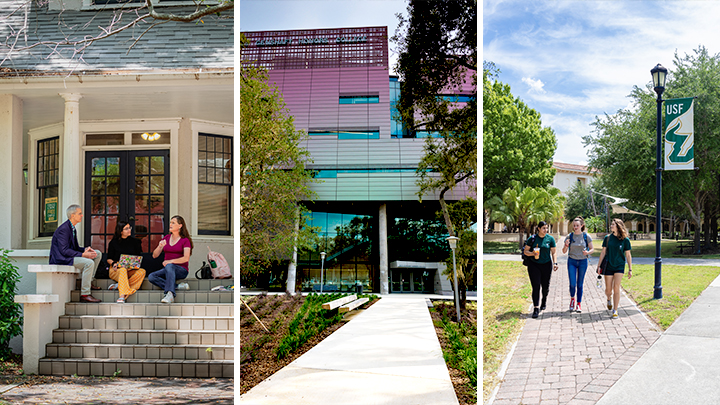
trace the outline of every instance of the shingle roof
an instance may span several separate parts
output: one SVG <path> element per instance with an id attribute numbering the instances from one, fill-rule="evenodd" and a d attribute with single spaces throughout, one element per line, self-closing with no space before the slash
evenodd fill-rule
<path id="1" fill-rule="evenodd" d="M 197 23 L 165 22 L 142 34 L 154 22 L 150 19 L 113 36 L 97 41 L 80 53 L 68 46 L 41 45 L 26 51 L 14 52 L 8 56 L 9 47 L 5 44 L 0 45 L 0 61 L 8 57 L 2 65 L 2 76 L 9 73 L 42 74 L 82 70 L 86 72 L 137 70 L 155 70 L 168 71 L 190 69 L 227 70 L 233 68 L 234 58 L 233 19 L 210 16 Z M 52 42 L 63 41 L 66 37 L 75 40 L 102 33 L 101 27 L 106 27 L 117 13 L 112 11 L 49 11 L 45 8 L 34 7 L 28 14 L 27 40 L 22 36 L 17 47 L 42 41 Z M 0 38 L 21 28 L 25 18 L 25 12 L 0 20 Z M 4 17 L 16 6 L 17 0 L 12 0 L 0 6 L 0 12 Z M 125 14 L 120 21 L 115 22 L 118 27 L 124 25 L 133 20 L 133 14 Z M 141 39 L 133 46 L 134 39 L 141 35 Z"/>
<path id="2" fill-rule="evenodd" d="M 588 166 L 558 162 L 553 162 L 553 167 L 557 169 L 572 171 L 579 172 L 588 173 Z M 592 169 L 591 172 L 594 173 L 599 173 L 598 169 Z"/>

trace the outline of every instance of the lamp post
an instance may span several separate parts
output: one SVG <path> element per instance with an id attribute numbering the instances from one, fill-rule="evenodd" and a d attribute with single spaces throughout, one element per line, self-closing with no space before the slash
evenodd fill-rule
<path id="1" fill-rule="evenodd" d="M 453 254 L 453 270 L 454 288 L 455 308 L 456 306 L 457 321 L 459 324 L 460 320 L 459 297 L 457 276 L 456 261 L 456 257 L 455 252 L 459 238 L 455 236 L 451 236 L 446 239 L 449 244 Z"/>
<path id="2" fill-rule="evenodd" d="M 662 124 L 661 120 L 662 116 L 662 93 L 664 93 L 667 74 L 668 70 L 658 63 L 651 71 L 653 82 L 654 90 L 657 94 L 657 126 L 656 149 L 656 232 L 656 243 L 655 272 L 654 299 L 662 299 L 661 272 L 662 265 L 661 252 L 661 237 L 662 233 L 661 214 L 662 192 L 661 193 L 662 181 L 662 153 L 661 149 L 662 143 Z"/>
<path id="3" fill-rule="evenodd" d="M 325 253 L 324 251 L 320 253 L 321 259 L 321 278 L 320 293 L 324 292 L 323 291 L 324 277 L 324 260 L 326 256 L 326 251 Z"/>

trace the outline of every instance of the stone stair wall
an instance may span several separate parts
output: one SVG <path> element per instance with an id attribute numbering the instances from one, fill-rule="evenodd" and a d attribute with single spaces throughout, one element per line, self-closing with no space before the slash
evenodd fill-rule
<path id="1" fill-rule="evenodd" d="M 172 304 L 159 303 L 164 292 L 145 280 L 140 291 L 130 297 L 124 305 L 115 302 L 119 294 L 117 290 L 106 290 L 113 280 L 95 280 L 95 284 L 103 290 L 93 290 L 93 296 L 102 300 L 102 303 L 79 303 L 79 279 L 75 290 L 71 292 L 71 302 L 65 304 L 65 314 L 59 318 L 59 327 L 53 331 L 53 341 L 46 346 L 46 353 L 39 363 L 39 374 L 58 375 L 146 377 L 233 377 L 234 308 L 233 291 L 209 291 L 213 287 L 234 285 L 234 280 L 208 280 L 186 279 L 190 290 L 176 290 L 176 301 Z"/>

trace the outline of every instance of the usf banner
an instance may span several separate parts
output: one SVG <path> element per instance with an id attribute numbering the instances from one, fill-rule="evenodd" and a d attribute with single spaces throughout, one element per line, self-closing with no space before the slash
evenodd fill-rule
<path id="1" fill-rule="evenodd" d="M 683 98 L 681 99 L 665 100 L 666 116 L 665 149 L 664 170 L 694 170 L 694 135 L 693 104 L 694 98 Z"/>

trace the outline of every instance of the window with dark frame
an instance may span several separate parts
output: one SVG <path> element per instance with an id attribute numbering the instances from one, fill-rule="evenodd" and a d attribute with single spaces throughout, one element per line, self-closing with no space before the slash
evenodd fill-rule
<path id="1" fill-rule="evenodd" d="M 207 235 L 231 235 L 231 193 L 233 176 L 232 171 L 233 151 L 232 137 L 204 133 L 200 133 L 198 137 L 198 234 Z"/>
<path id="2" fill-rule="evenodd" d="M 58 205 L 59 177 L 59 137 L 38 140 L 37 147 L 37 174 L 36 185 L 38 192 L 38 236 L 43 237 L 52 236 L 58 225 L 62 220 L 60 207 Z"/>

